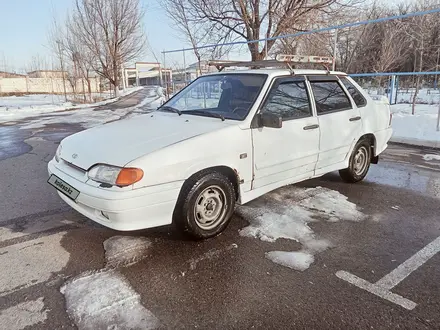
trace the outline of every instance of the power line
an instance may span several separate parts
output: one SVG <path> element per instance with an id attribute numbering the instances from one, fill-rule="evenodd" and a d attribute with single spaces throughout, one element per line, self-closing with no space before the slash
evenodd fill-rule
<path id="1" fill-rule="evenodd" d="M 219 46 L 227 46 L 234 45 L 255 43 L 274 40 L 283 39 L 291 37 L 295 37 L 334 30 L 364 25 L 368 24 L 377 23 L 398 19 L 401 19 L 426 15 L 440 12 L 440 8 L 436 8 L 430 10 L 410 13 L 402 15 L 398 15 L 369 20 L 348 23 L 334 26 L 328 27 L 291 34 L 287 34 L 275 37 L 246 41 L 229 42 L 220 44 L 213 44 L 191 48 L 177 49 L 165 51 L 161 52 L 164 53 L 162 54 L 179 52 L 192 50 L 196 49 L 200 49 L 211 48 Z"/>

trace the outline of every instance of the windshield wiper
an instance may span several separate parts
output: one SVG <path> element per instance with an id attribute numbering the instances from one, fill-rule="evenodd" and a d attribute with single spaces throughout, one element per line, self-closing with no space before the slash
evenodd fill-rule
<path id="1" fill-rule="evenodd" d="M 184 111 L 185 114 L 190 114 L 206 116 L 212 117 L 219 118 L 223 121 L 225 121 L 225 117 L 223 115 L 213 112 L 202 110 L 191 110 L 189 111 Z"/>
<path id="2" fill-rule="evenodd" d="M 158 109 L 158 110 L 163 111 L 177 113 L 180 117 L 182 114 L 183 113 L 179 110 L 170 106 L 163 106 Z"/>

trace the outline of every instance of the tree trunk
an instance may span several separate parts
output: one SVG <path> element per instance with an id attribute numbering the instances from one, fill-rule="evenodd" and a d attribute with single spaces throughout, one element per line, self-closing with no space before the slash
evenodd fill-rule
<path id="1" fill-rule="evenodd" d="M 90 103 L 91 102 L 93 102 L 92 97 L 92 92 L 90 79 L 87 76 L 87 85 L 89 96 Z"/>
<path id="2" fill-rule="evenodd" d="M 113 79 L 114 85 L 114 89 L 115 97 L 119 97 L 120 93 L 119 92 L 119 80 L 118 71 L 116 67 L 114 74 L 114 81 Z"/>
<path id="3" fill-rule="evenodd" d="M 84 78 L 81 78 L 82 84 L 82 88 L 83 100 L 85 104 L 87 102 L 85 88 Z"/>
<path id="4" fill-rule="evenodd" d="M 197 55 L 198 65 L 198 74 L 196 74 L 196 77 L 198 77 L 202 75 L 201 60 L 201 56 L 199 55 Z M 197 73 L 197 70 L 196 71 Z"/>
<path id="5" fill-rule="evenodd" d="M 247 45 L 251 54 L 251 60 L 254 61 L 258 61 L 262 59 L 262 57 L 259 51 L 258 43 L 251 43 Z"/>
<path id="6" fill-rule="evenodd" d="M 420 86 L 420 77 L 418 74 L 416 81 L 416 89 L 413 97 L 412 104 L 412 115 L 416 114 L 415 113 L 415 107 L 416 101 L 418 94 Z"/>

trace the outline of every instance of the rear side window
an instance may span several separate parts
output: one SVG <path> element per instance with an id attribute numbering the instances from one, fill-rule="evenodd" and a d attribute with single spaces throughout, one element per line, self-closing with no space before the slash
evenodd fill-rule
<path id="1" fill-rule="evenodd" d="M 354 101 L 357 106 L 357 107 L 361 107 L 366 106 L 367 102 L 365 98 L 364 97 L 354 85 L 346 78 L 340 78 L 340 79 L 343 84 L 347 89 Z"/>
<path id="2" fill-rule="evenodd" d="M 348 97 L 342 88 L 337 81 L 310 81 L 314 96 L 318 115 L 336 111 L 339 111 L 352 109 L 351 103 Z"/>
<path id="3" fill-rule="evenodd" d="M 270 112 L 279 116 L 284 120 L 297 119 L 307 117 L 312 115 L 311 108 L 307 91 L 306 85 L 304 80 L 292 80 L 288 81 L 283 81 L 273 87 L 261 112 Z"/>

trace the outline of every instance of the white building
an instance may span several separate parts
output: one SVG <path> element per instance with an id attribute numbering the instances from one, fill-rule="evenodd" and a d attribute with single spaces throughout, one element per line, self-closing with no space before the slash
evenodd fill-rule
<path id="1" fill-rule="evenodd" d="M 168 83 L 172 80 L 173 73 L 171 69 L 162 68 L 160 63 L 152 62 L 136 62 L 134 67 L 126 68 L 124 69 L 124 73 L 126 81 L 126 86 L 131 86 L 160 85 Z"/>

